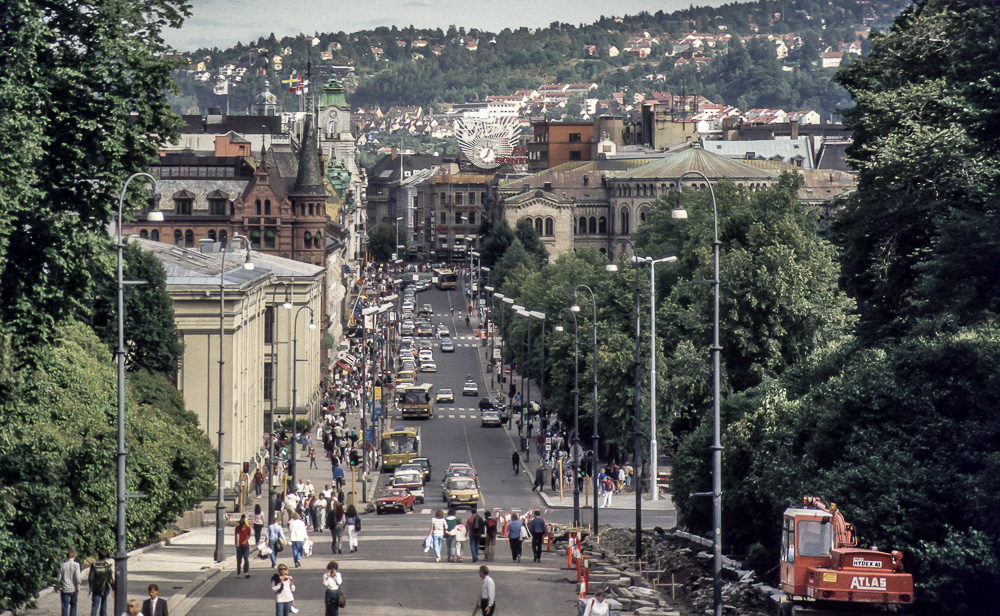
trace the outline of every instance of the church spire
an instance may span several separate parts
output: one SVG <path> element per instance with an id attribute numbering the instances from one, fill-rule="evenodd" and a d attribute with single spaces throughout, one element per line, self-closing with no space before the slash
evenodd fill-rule
<path id="1" fill-rule="evenodd" d="M 304 120 L 303 137 L 300 149 L 298 171 L 295 186 L 289 194 L 290 197 L 315 197 L 326 198 L 326 193 L 322 179 L 322 172 L 320 168 L 320 163 L 317 136 L 312 114 L 307 112 Z"/>

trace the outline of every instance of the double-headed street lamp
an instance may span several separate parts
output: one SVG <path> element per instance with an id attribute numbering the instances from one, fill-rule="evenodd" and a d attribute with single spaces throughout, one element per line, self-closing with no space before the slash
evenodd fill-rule
<path id="1" fill-rule="evenodd" d="M 635 493 L 636 507 L 635 551 L 637 567 L 642 555 L 641 532 L 642 528 L 641 497 L 642 454 L 641 449 L 641 405 L 640 386 L 641 379 L 640 342 L 639 289 L 638 271 L 636 271 L 636 279 L 634 299 L 635 327 L 634 379 L 634 420 L 633 424 L 634 436 L 634 465 L 633 488 Z M 617 239 L 616 242 L 627 242 L 632 248 L 633 256 L 636 252 L 636 247 L 630 239 L 622 237 Z M 612 272 L 617 271 L 617 265 L 612 262 L 606 266 L 607 271 Z"/>
<path id="2" fill-rule="evenodd" d="M 126 416 L 125 399 L 125 357 L 126 353 L 124 341 L 124 293 L 123 252 L 124 246 L 122 234 L 123 222 L 123 205 L 126 192 L 132 180 L 141 177 L 152 180 L 154 195 L 156 178 L 148 173 L 140 172 L 131 175 L 126 180 L 119 194 L 117 221 L 116 225 L 117 271 L 118 343 L 116 355 L 117 363 L 117 510 L 117 526 L 116 530 L 117 546 L 115 557 L 116 569 L 115 576 L 119 589 L 115 598 L 115 612 L 120 613 L 126 612 L 127 594 L 127 562 L 128 558 L 126 538 L 126 479 L 127 451 L 125 443 L 125 422 Z M 147 215 L 148 221 L 157 222 L 164 220 L 162 212 L 155 211 Z"/>
<path id="3" fill-rule="evenodd" d="M 219 327 L 220 338 L 219 373 L 219 410 L 217 500 L 216 507 L 216 530 L 215 561 L 220 562 L 225 559 L 225 513 L 224 490 L 224 422 L 225 414 L 224 410 L 225 394 L 224 350 L 225 328 L 225 263 L 228 250 L 222 250 L 219 290 L 220 294 L 220 304 Z M 246 251 L 243 266 L 244 270 L 254 270 L 254 265 L 250 258 L 251 254 L 251 246 L 248 238 L 235 232 L 232 239 L 234 243 L 242 241 Z"/>
<path id="4" fill-rule="evenodd" d="M 594 505 L 593 509 L 594 531 L 599 533 L 599 516 L 598 511 L 599 507 L 598 496 L 598 449 L 599 445 L 598 430 L 598 399 L 597 376 L 598 349 L 597 344 L 597 324 L 596 301 L 594 294 L 591 288 L 583 283 L 574 288 L 574 303 L 569 309 L 574 313 L 580 313 L 580 307 L 576 300 L 578 290 L 583 289 L 587 290 L 590 294 L 593 310 L 592 324 L 593 336 L 592 346 L 593 400 L 593 414 L 592 453 L 593 461 L 592 474 Z"/>
<path id="5" fill-rule="evenodd" d="M 559 321 L 555 328 L 557 332 L 563 331 L 562 318 L 563 312 L 568 312 L 573 316 L 574 324 L 574 434 L 572 442 L 574 481 L 573 498 L 574 526 L 581 527 L 579 489 L 579 482 L 578 478 L 580 469 L 579 450 L 579 373 L 578 350 L 579 346 L 578 331 L 578 321 L 576 313 L 568 308 L 562 308 L 558 314 Z"/>
<path id="6" fill-rule="evenodd" d="M 718 224 L 717 205 L 711 180 L 702 172 L 690 169 L 679 176 L 675 187 L 677 194 L 677 207 L 672 210 L 672 219 L 687 219 L 687 212 L 681 206 L 681 197 L 682 193 L 681 180 L 684 176 L 691 174 L 700 175 L 705 181 L 711 194 L 713 218 L 713 279 L 708 281 L 713 287 L 713 340 L 711 349 L 713 366 L 713 488 L 711 493 L 713 504 L 713 552 L 714 612 L 715 616 L 722 616 L 721 552 L 722 530 L 722 509 L 721 505 L 722 487 L 721 475 L 722 469 L 722 449 L 720 435 L 720 356 L 721 348 L 719 336 L 720 258 L 720 243 L 718 235 Z"/>
<path id="7" fill-rule="evenodd" d="M 275 495 L 273 474 L 275 469 L 274 459 L 275 455 L 274 444 L 274 419 L 277 394 L 275 389 L 277 361 L 275 349 L 275 342 L 278 330 L 277 323 L 276 296 L 278 285 L 283 285 L 285 290 L 285 300 L 281 305 L 283 309 L 290 310 L 293 306 L 288 283 L 282 281 L 275 284 L 272 290 L 272 297 L 271 308 L 273 312 L 273 319 L 271 325 L 272 331 L 269 332 L 271 343 L 271 369 L 269 381 L 270 405 L 268 433 L 269 433 L 267 474 L 268 490 L 268 525 L 273 520 Z"/>
<path id="8" fill-rule="evenodd" d="M 299 438 L 297 426 L 297 364 L 299 360 L 297 354 L 298 328 L 298 318 L 303 310 L 308 310 L 310 315 L 309 329 L 315 329 L 314 312 L 312 308 L 308 305 L 299 307 L 296 311 L 293 326 L 293 353 L 292 360 L 293 368 L 291 405 L 292 409 L 292 415 L 291 472 L 290 479 L 293 490 L 297 485 L 297 455 L 296 444 Z"/>

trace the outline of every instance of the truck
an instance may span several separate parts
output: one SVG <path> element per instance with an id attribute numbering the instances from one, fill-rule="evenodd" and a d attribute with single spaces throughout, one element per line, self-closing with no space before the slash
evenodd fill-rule
<path id="1" fill-rule="evenodd" d="M 847 616 L 876 613 L 899 613 L 914 601 L 912 576 L 903 570 L 903 555 L 901 551 L 882 552 L 875 549 L 858 548 L 854 527 L 847 522 L 835 503 L 828 506 L 816 497 L 804 497 L 802 507 L 789 507 L 784 513 L 783 519 L 780 564 L 780 586 L 785 595 L 779 607 L 779 616 L 816 616 L 828 614 Z"/>

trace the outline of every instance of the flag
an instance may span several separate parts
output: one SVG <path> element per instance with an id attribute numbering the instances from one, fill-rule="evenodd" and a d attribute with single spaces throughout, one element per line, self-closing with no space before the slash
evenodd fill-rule
<path id="1" fill-rule="evenodd" d="M 229 83 L 228 79 L 224 79 L 224 80 L 216 84 L 213 89 L 214 94 L 219 95 L 227 95 L 228 93 Z"/>
<path id="2" fill-rule="evenodd" d="M 293 70 L 287 79 L 281 81 L 281 83 L 287 85 L 289 92 L 295 92 L 299 79 L 297 72 Z"/>

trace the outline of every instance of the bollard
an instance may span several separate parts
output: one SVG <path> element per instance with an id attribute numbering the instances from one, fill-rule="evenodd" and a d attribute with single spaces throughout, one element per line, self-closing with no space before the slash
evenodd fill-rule
<path id="1" fill-rule="evenodd" d="M 501 535 L 503 537 L 507 537 L 507 529 L 509 518 L 509 514 L 504 514 L 503 519 L 503 527 Z"/>
<path id="2" fill-rule="evenodd" d="M 547 544 L 546 551 L 551 553 L 552 547 L 551 545 L 552 541 L 552 533 L 551 535 L 552 528 L 551 524 L 547 524 L 546 527 L 546 546 Z"/>
<path id="3" fill-rule="evenodd" d="M 573 569 L 573 559 L 574 541 L 574 537 L 570 534 L 568 538 L 567 561 L 566 569 Z"/>
<path id="4" fill-rule="evenodd" d="M 584 558 L 584 597 L 589 591 L 589 558 Z"/>
<path id="5" fill-rule="evenodd" d="M 582 563 L 583 559 L 582 554 L 577 557 L 576 561 L 577 577 L 577 581 L 582 581 Z"/>

